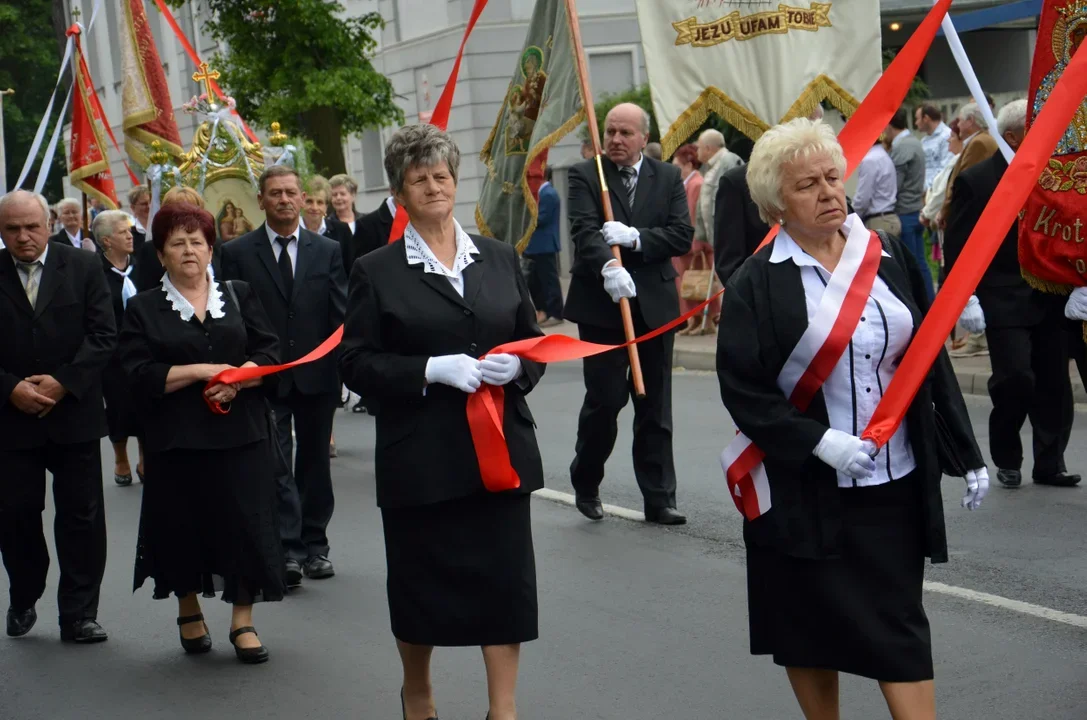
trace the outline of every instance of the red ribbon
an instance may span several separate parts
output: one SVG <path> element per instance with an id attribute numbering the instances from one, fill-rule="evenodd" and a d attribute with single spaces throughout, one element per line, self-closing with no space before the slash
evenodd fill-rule
<path id="1" fill-rule="evenodd" d="M 1065 70 L 1031 127 L 970 235 L 957 261 L 910 345 L 895 375 L 862 436 L 882 447 L 896 431 L 967 302 L 999 248 L 1078 108 L 1087 94 L 1087 52 L 1077 52 Z"/>

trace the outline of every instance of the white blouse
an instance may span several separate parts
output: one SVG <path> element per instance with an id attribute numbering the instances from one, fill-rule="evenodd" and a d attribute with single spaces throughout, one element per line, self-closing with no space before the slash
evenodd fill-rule
<path id="1" fill-rule="evenodd" d="M 451 268 L 446 267 L 434 254 L 410 222 L 406 227 L 404 237 L 408 265 L 422 264 L 424 272 L 443 275 L 447 278 L 456 292 L 463 297 L 464 291 L 463 270 L 475 261 L 472 255 L 480 253 L 472 240 L 454 218 L 457 251 Z"/>
<path id="2" fill-rule="evenodd" d="M 877 276 L 860 320 L 849 345 L 822 388 L 831 427 L 858 436 L 863 432 L 890 382 L 912 338 L 913 322 L 911 312 L 890 290 L 884 281 Z M 805 294 L 808 319 L 813 319 L 831 274 L 813 257 L 809 255 L 782 229 L 777 236 L 770 262 L 778 263 L 790 260 L 800 268 Z M 904 422 L 877 456 L 877 471 L 870 479 L 856 480 L 838 472 L 838 486 L 844 488 L 879 485 L 905 476 L 915 469 L 916 464 Z"/>

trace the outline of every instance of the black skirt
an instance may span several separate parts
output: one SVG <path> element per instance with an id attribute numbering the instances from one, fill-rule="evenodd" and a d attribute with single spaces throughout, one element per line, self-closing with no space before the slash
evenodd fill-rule
<path id="1" fill-rule="evenodd" d="M 140 437 L 138 416 L 132 399 L 133 389 L 120 365 L 118 358 L 115 355 L 102 373 L 102 386 L 106 409 L 106 414 L 109 438 L 112 443 L 124 442 L 131 437 Z"/>
<path id="2" fill-rule="evenodd" d="M 382 509 L 388 571 L 387 589 L 393 636 L 409 644 L 440 646 L 479 646 L 517 644 L 538 638 L 538 611 L 535 568 L 531 529 L 531 499 L 529 494 L 498 494 L 485 491 L 466 497 L 426 506 Z"/>
<path id="3" fill-rule="evenodd" d="M 282 600 L 284 593 L 284 560 L 280 540 L 273 460 L 267 439 L 240 447 L 222 450 L 184 449 L 146 453 L 146 465 L 133 589 L 139 588 L 147 578 L 153 578 L 155 599 L 199 593 L 209 598 L 220 591 L 224 602 L 245 605 L 255 602 Z"/>
<path id="4" fill-rule="evenodd" d="M 774 550 L 750 546 L 747 550 L 748 601 L 752 655 L 771 654 L 776 664 L 787 667 L 829 669 L 887 682 L 913 682 L 933 679 L 933 669 L 929 623 L 922 604 L 924 569 L 923 523 L 916 477 L 912 475 L 882 485 L 839 490 L 842 508 L 842 557 L 818 560 L 790 557 Z"/>

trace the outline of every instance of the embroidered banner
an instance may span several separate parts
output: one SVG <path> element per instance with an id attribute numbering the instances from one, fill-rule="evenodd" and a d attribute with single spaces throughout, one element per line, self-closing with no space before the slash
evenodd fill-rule
<path id="1" fill-rule="evenodd" d="M 712 22 L 700 24 L 695 16 L 672 24 L 678 34 L 674 45 L 690 44 L 696 47 L 710 47 L 734 39 L 745 40 L 768 34 L 783 34 L 793 30 L 815 31 L 832 27 L 829 17 L 830 3 L 812 3 L 810 9 L 780 5 L 779 10 L 758 13 L 744 17 L 739 10 Z"/>
<path id="2" fill-rule="evenodd" d="M 122 87 L 123 126 L 126 152 L 139 166 L 146 167 L 151 163 L 148 156 L 151 141 L 158 141 L 164 151 L 176 159 L 184 154 L 169 92 L 169 87 L 148 21 L 143 0 L 123 0 L 123 20 L 121 25 Z"/>
<path id="3" fill-rule="evenodd" d="M 74 39 L 73 72 L 75 77 L 70 147 L 69 176 L 72 186 L 89 196 L 98 200 L 108 209 L 115 209 L 119 207 L 105 143 L 105 120 L 82 51 L 80 39 L 82 31 L 78 25 L 72 25 L 67 34 Z"/>

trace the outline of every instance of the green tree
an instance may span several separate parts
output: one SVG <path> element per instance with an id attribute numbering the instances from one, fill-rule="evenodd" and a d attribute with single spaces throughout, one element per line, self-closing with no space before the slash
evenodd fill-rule
<path id="1" fill-rule="evenodd" d="M 6 170 L 9 188 L 14 186 L 32 145 L 33 138 L 53 89 L 61 58 L 56 45 L 50 38 L 54 35 L 53 18 L 54 2 L 50 0 L 18 0 L 14 2 L 0 2 L 0 51 L 0 89 L 13 88 L 15 93 L 3 99 L 3 114 Z M 64 148 L 59 147 L 44 192 L 53 201 L 60 198 L 62 191 L 62 178 L 66 172 Z M 49 135 L 36 159 L 27 184 L 33 186 Z M 60 98 L 54 107 L 52 121 L 56 120 L 66 87 L 62 87 Z"/>
<path id="2" fill-rule="evenodd" d="M 910 89 L 902 104 L 906 107 L 912 108 L 921 104 L 927 99 L 931 97 L 931 92 L 926 82 L 918 76 L 914 78 Z M 884 49 L 882 55 L 883 70 L 885 71 L 890 64 L 895 58 L 898 52 L 898 49 Z M 912 112 L 910 118 L 912 121 Z"/>
<path id="3" fill-rule="evenodd" d="M 209 61 L 222 73 L 221 86 L 235 98 L 240 116 L 266 127 L 277 120 L 287 134 L 304 136 L 314 143 L 313 166 L 328 175 L 344 172 L 343 135 L 404 121 L 403 113 L 395 103 L 391 82 L 374 68 L 370 60 L 378 44 L 372 35 L 384 28 L 384 22 L 377 12 L 355 17 L 343 17 L 343 6 L 334 0 L 206 0 L 204 6 L 212 12 L 205 29 L 228 50 Z M 184 0 L 169 0 L 173 5 L 181 5 Z"/>

